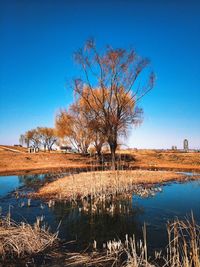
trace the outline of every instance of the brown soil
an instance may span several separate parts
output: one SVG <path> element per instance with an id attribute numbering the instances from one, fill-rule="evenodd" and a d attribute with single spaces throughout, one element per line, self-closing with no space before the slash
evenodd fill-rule
<path id="1" fill-rule="evenodd" d="M 79 154 L 64 154 L 56 152 L 51 153 L 47 152 L 46 153 L 42 152 L 34 154 L 30 154 L 26 152 L 27 150 L 23 148 L 18 148 L 9 146 L 8 148 L 15 149 L 19 150 L 22 153 L 7 150 L 3 149 L 0 145 L 0 174 L 14 174 L 28 172 L 36 173 L 47 172 L 60 169 L 87 168 L 91 168 L 91 162 L 92 160 L 94 165 L 94 159 L 90 160 L 92 159 L 88 156 L 84 156 Z M 148 150 L 123 150 L 118 152 L 118 162 L 120 166 L 124 165 L 126 167 L 135 169 L 140 168 L 140 169 L 163 170 L 189 171 L 193 171 L 200 172 L 200 153 L 191 152 L 187 153 L 177 151 L 177 152 L 170 151 Z M 109 163 L 109 155 L 105 155 L 105 160 Z M 98 164 L 96 161 L 96 167 Z"/>
<path id="2" fill-rule="evenodd" d="M 0 174 L 19 174 L 27 172 L 36 173 L 47 172 L 56 170 L 61 169 L 86 168 L 89 164 L 90 160 L 87 156 L 83 156 L 78 154 L 71 154 L 51 153 L 45 152 L 47 153 L 42 153 L 42 152 L 34 154 L 24 153 L 17 153 L 10 151 L 0 150 Z"/>
<path id="3" fill-rule="evenodd" d="M 193 171 L 200 172 L 200 153 L 196 152 L 182 152 L 178 151 L 150 150 L 128 150 L 124 151 L 121 151 L 122 156 L 122 158 L 124 154 L 129 155 L 130 159 L 129 166 L 132 167 L 138 167 L 142 169 L 163 170 L 189 171 Z"/>

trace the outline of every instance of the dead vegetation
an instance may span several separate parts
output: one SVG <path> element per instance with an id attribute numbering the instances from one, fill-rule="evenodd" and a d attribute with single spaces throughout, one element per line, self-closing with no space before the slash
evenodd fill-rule
<path id="1" fill-rule="evenodd" d="M 83 156 L 79 154 L 69 154 L 53 153 L 45 152 L 47 153 L 42 152 L 34 154 L 34 153 L 28 154 L 30 153 L 17 153 L 9 151 L 0 151 L 0 174 L 9 174 L 22 173 L 30 171 L 36 173 L 40 173 L 49 172 L 62 169 L 72 169 L 85 168 L 90 166 L 90 160 L 87 156 Z"/>
<path id="2" fill-rule="evenodd" d="M 21 173 L 29 171 L 37 173 L 45 172 L 49 172 L 61 169 L 70 169 L 87 168 L 88 170 L 92 167 L 109 168 L 111 159 L 109 154 L 104 154 L 102 159 L 103 167 L 95 157 L 85 156 L 78 154 L 64 154 L 56 152 L 48 153 L 40 152 L 35 154 L 21 153 L 3 150 L 0 149 L 0 174 L 13 174 L 21 172 Z M 117 154 L 116 164 L 118 169 L 125 169 L 129 168 L 134 169 L 168 170 L 193 171 L 200 172 L 200 153 L 196 153 L 192 152 L 188 153 L 158 150 L 119 150 Z M 18 149 L 20 148 L 10 147 L 8 148 Z M 24 147 L 22 151 L 26 151 Z"/>
<path id="3" fill-rule="evenodd" d="M 192 214 L 190 219 L 182 220 L 176 220 L 172 223 L 169 223 L 167 228 L 168 232 L 168 237 L 169 241 L 168 252 L 166 261 L 168 266 L 173 267 L 179 266 L 184 267 L 200 267 L 200 226 L 196 223 Z"/>
<path id="4" fill-rule="evenodd" d="M 176 220 L 167 224 L 168 240 L 168 246 L 161 251 L 155 251 L 149 258 L 148 249 L 148 244 L 147 240 L 146 227 L 143 228 L 143 240 L 136 240 L 135 236 L 129 237 L 126 235 L 125 241 L 117 240 L 110 240 L 103 244 L 103 248 L 98 246 L 98 241 L 94 241 L 93 246 L 93 250 L 87 250 L 83 252 L 70 252 L 65 249 L 58 251 L 53 250 L 47 254 L 47 258 L 52 259 L 52 264 L 46 263 L 41 266 L 83 266 L 128 267 L 200 267 L 200 226 L 196 223 L 192 214 L 191 218 L 183 220 Z M 38 219 L 34 226 L 24 223 L 20 223 L 18 224 L 10 220 L 9 216 L 6 218 L 2 218 L 0 222 L 0 255 L 3 260 L 8 257 L 16 257 L 20 258 L 27 255 L 30 256 L 40 252 L 44 252 L 46 248 L 51 247 L 57 239 L 57 233 L 52 234 L 46 229 L 40 227 L 40 220 Z M 59 261 L 60 265 L 56 265 Z"/>
<path id="5" fill-rule="evenodd" d="M 147 247 L 145 242 L 144 244 L 141 240 L 137 243 L 134 236 L 129 238 L 127 235 L 124 244 L 121 240 L 117 241 L 115 240 L 109 241 L 105 244 L 105 248 L 103 252 L 94 251 L 90 254 L 84 253 L 66 253 L 66 266 L 114 266 L 123 267 L 121 266 L 128 267 L 154 267 L 148 262 L 147 255 Z"/>
<path id="6" fill-rule="evenodd" d="M 200 267 L 200 227 L 196 224 L 192 214 L 191 219 L 179 220 L 177 219 L 173 222 L 167 224 L 168 238 L 168 244 L 165 250 L 158 252 L 154 251 L 155 255 L 150 258 L 148 255 L 148 249 L 146 231 L 146 227 L 143 228 L 143 240 L 136 241 L 134 236 L 130 237 L 126 236 L 125 241 L 117 240 L 109 241 L 104 245 L 104 249 L 100 253 L 96 248 L 97 244 L 94 240 L 94 251 L 91 253 L 66 253 L 65 257 L 66 261 L 64 266 L 98 266 L 133 267 Z"/>
<path id="7" fill-rule="evenodd" d="M 103 248 L 98 248 L 98 243 L 94 240 L 92 251 L 74 252 L 70 252 L 62 249 L 60 252 L 53 249 L 47 255 L 51 262 L 45 263 L 41 266 L 69 266 L 73 267 L 77 266 L 85 266 L 125 267 L 200 267 L 200 226 L 196 223 L 192 214 L 190 219 L 180 220 L 177 219 L 167 225 L 168 239 L 168 245 L 163 251 L 154 251 L 154 256 L 149 257 L 148 252 L 148 245 L 145 225 L 143 228 L 143 240 L 136 240 L 134 235 L 131 237 L 126 236 L 124 241 L 118 240 L 110 240 L 103 244 Z M 24 223 L 18 224 L 5 218 L 1 219 L 0 232 L 0 255 L 4 263 L 4 258 L 17 257 L 21 258 L 26 255 L 32 255 L 43 251 L 57 240 L 57 234 L 50 234 L 48 231 L 41 228 L 36 223 L 34 227 Z M 60 264 L 62 265 L 56 265 L 56 262 Z"/>
<path id="8" fill-rule="evenodd" d="M 104 154 L 102 159 L 103 167 L 94 156 L 84 156 L 80 154 L 64 154 L 56 152 L 48 153 L 41 152 L 34 154 L 12 152 L 7 150 L 0 150 L 0 174 L 12 174 L 29 171 L 37 173 L 46 172 L 58 170 L 62 168 L 69 169 L 87 168 L 88 170 L 92 167 L 109 168 L 111 159 L 109 154 Z M 191 152 L 187 153 L 176 151 L 176 152 L 160 150 L 133 150 L 123 150 L 117 151 L 117 155 L 116 164 L 118 169 L 137 169 L 166 170 L 193 171 L 200 172 L 200 153 Z M 9 148 L 20 149 L 13 146 L 9 146 Z M 26 151 L 25 147 L 20 150 Z"/>
<path id="9" fill-rule="evenodd" d="M 127 150 L 119 152 L 123 155 L 124 154 L 128 154 L 134 157 L 135 161 L 136 162 L 130 162 L 130 167 L 135 167 L 147 169 L 171 170 L 194 171 L 200 172 L 200 153 L 195 152 L 191 152 L 185 153 L 181 151 L 153 150 L 149 150 L 145 149 L 147 150 Z"/>
<path id="10" fill-rule="evenodd" d="M 58 233 L 52 234 L 47 229 L 40 227 L 38 222 L 33 226 L 27 223 L 21 222 L 23 223 L 17 223 L 13 221 L 8 218 L 0 218 L 0 256 L 2 259 L 10 257 L 22 257 L 28 255 L 32 255 L 43 251 L 47 248 L 52 246 L 57 239 Z"/>
<path id="11" fill-rule="evenodd" d="M 186 176 L 177 173 L 162 171 L 155 172 L 151 171 L 101 171 L 97 172 L 89 172 L 77 174 L 72 174 L 63 178 L 58 179 L 52 182 L 41 187 L 38 192 L 33 195 L 39 197 L 55 199 L 75 199 L 82 198 L 90 196 L 91 198 L 95 198 L 99 197 L 104 198 L 111 195 L 122 194 L 134 191 L 135 185 L 144 184 L 154 184 L 161 183 L 177 179 L 178 180 L 184 180 Z"/>

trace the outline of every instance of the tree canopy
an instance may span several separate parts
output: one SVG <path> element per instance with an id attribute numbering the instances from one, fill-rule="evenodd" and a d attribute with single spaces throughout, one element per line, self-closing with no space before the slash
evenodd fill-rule
<path id="1" fill-rule="evenodd" d="M 155 79 L 154 73 L 149 71 L 148 75 L 146 71 L 150 63 L 148 59 L 140 57 L 133 49 L 115 49 L 109 46 L 105 49 L 103 53 L 98 53 L 95 42 L 92 40 L 88 40 L 82 49 L 78 50 L 75 54 L 75 59 L 81 68 L 82 74 L 80 77 L 74 80 L 74 91 L 77 98 L 81 104 L 81 108 L 83 113 L 89 122 L 92 129 L 106 137 L 106 142 L 109 144 L 112 156 L 112 162 L 113 170 L 115 167 L 115 152 L 117 147 L 119 136 L 126 134 L 130 126 L 140 123 L 142 119 L 142 109 L 138 107 L 139 100 L 147 94 L 153 87 Z M 145 74 L 146 78 L 146 82 L 142 74 Z"/>
<path id="2" fill-rule="evenodd" d="M 35 148 L 39 148 L 39 147 L 43 146 L 44 150 L 48 149 L 49 151 L 52 150 L 53 143 L 54 145 L 57 140 L 57 137 L 55 129 L 46 127 L 37 127 L 37 128 L 30 130 L 28 130 L 25 134 L 21 135 L 20 136 L 20 140 L 19 140 L 22 145 L 27 143 L 27 147 L 29 147 L 31 146 Z"/>

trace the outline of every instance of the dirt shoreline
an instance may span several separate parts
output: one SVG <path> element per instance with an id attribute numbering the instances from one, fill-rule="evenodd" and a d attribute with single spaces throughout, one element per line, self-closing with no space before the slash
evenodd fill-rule
<path id="1" fill-rule="evenodd" d="M 55 166 L 53 166 L 49 168 L 44 167 L 36 168 L 28 168 L 5 170 L 0 170 L 0 176 L 20 175 L 37 174 L 42 174 L 58 172 L 59 173 L 63 172 L 84 171 L 91 171 L 91 167 L 87 166 L 63 166 L 59 167 Z M 140 166 L 134 166 L 129 169 L 134 170 L 140 170 L 159 171 L 164 171 L 183 172 L 190 172 L 200 174 L 200 170 L 199 168 L 189 167 L 158 167 Z M 103 167 L 99 166 L 99 170 Z M 98 169 L 98 166 L 95 167 Z"/>
<path id="2" fill-rule="evenodd" d="M 82 166 L 76 167 L 70 166 L 72 167 L 61 167 L 53 166 L 50 168 L 38 168 L 22 169 L 10 170 L 6 170 L 0 171 L 0 176 L 20 175 L 39 174 L 53 173 L 58 172 L 58 173 L 74 171 L 85 171 L 89 170 L 89 167 Z"/>

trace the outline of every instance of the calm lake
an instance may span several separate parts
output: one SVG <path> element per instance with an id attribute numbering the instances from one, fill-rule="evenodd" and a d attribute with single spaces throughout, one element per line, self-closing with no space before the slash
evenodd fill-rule
<path id="1" fill-rule="evenodd" d="M 0 176 L 0 212 L 5 217 L 10 209 L 12 219 L 19 222 L 24 221 L 32 224 L 36 221 L 36 217 L 42 216 L 43 221 L 42 223 L 48 225 L 53 232 L 59 229 L 59 237 L 66 241 L 76 240 L 74 246 L 70 245 L 73 250 L 79 250 L 87 247 L 88 243 L 92 243 L 96 240 L 97 246 L 102 247 L 103 243 L 111 239 L 120 239 L 124 240 L 126 233 L 130 235 L 135 234 L 138 239 L 142 237 L 142 228 L 146 223 L 147 231 L 147 238 L 149 249 L 163 249 L 167 243 L 167 238 L 166 225 L 167 221 L 175 219 L 177 217 L 181 219 L 190 215 L 192 211 L 197 222 L 200 223 L 200 181 L 190 181 L 183 183 L 170 183 L 159 186 L 154 195 L 144 198 L 134 195 L 130 198 L 122 198 L 114 202 L 115 208 L 114 213 L 109 210 L 112 203 L 108 203 L 95 212 L 92 212 L 90 208 L 84 210 L 82 206 L 78 204 L 60 202 L 50 203 L 46 203 L 40 200 L 32 200 L 28 206 L 28 200 L 23 194 L 37 189 L 46 181 L 53 180 L 56 175 L 44 174 L 39 175 L 9 176 Z M 17 189 L 21 195 L 14 193 Z"/>

